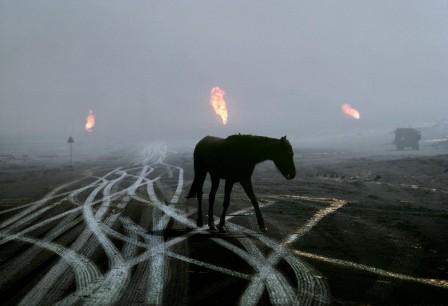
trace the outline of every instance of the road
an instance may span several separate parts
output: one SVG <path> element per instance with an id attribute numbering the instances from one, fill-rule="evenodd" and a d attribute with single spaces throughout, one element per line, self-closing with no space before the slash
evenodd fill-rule
<path id="1" fill-rule="evenodd" d="M 446 247 L 432 245 L 430 250 L 423 249 L 419 236 L 393 226 L 379 219 L 385 210 L 365 208 L 366 217 L 359 213 L 359 196 L 355 180 L 343 191 L 332 192 L 344 178 L 332 176 L 301 174 L 302 187 L 295 182 L 288 183 L 269 166 L 255 173 L 255 184 L 269 231 L 266 235 L 259 232 L 251 205 L 241 189 L 235 189 L 226 223 L 229 233 L 223 234 L 196 227 L 196 200 L 185 200 L 184 196 L 193 178 L 192 156 L 169 151 L 168 146 L 159 144 L 146 147 L 136 158 L 105 163 L 76 172 L 40 197 L 31 201 L 2 200 L 0 215 L 0 297 L 3 305 L 71 305 L 75 304 L 98 305 L 191 305 L 204 304 L 231 305 L 320 305 L 354 303 L 414 302 L 427 303 L 448 301 L 448 282 L 446 276 Z M 417 267 L 431 250 L 437 253 L 437 260 L 442 261 L 441 272 L 434 277 L 420 276 Z M 375 201 L 382 192 L 369 190 L 370 201 Z M 447 216 L 443 209 L 431 215 L 437 219 Z M 48 186 L 47 176 L 43 175 L 38 186 Z M 440 228 L 447 229 L 446 221 L 440 223 Z M 218 204 L 223 198 L 217 197 Z"/>

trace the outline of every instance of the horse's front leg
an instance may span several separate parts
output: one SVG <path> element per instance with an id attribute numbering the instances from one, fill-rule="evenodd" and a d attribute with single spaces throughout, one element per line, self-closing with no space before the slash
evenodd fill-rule
<path id="1" fill-rule="evenodd" d="M 214 223 L 214 218 L 213 209 L 215 200 L 215 196 L 219 186 L 220 177 L 211 176 L 212 186 L 211 185 L 211 190 L 209 196 L 209 204 L 208 217 L 208 221 L 209 229 L 213 231 L 216 231 L 216 226 Z"/>
<path id="2" fill-rule="evenodd" d="M 220 220 L 219 227 L 219 231 L 223 233 L 227 232 L 227 230 L 225 226 L 225 221 L 226 213 L 230 203 L 230 195 L 234 184 L 235 183 L 229 180 L 225 180 L 224 197 L 223 208 Z"/>
<path id="3" fill-rule="evenodd" d="M 252 204 L 254 208 L 256 214 L 257 220 L 258 225 L 261 232 L 267 232 L 267 228 L 265 225 L 264 220 L 259 207 L 258 201 L 253 190 L 252 184 L 250 178 L 247 180 L 245 180 L 240 183 L 251 201 Z"/>

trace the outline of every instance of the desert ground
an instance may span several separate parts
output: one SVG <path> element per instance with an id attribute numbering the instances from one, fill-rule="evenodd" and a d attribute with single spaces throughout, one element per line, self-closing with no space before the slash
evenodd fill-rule
<path id="1" fill-rule="evenodd" d="M 219 233 L 196 227 L 197 199 L 184 199 L 193 179 L 192 146 L 179 146 L 161 142 L 82 152 L 82 143 L 74 152 L 72 163 L 61 151 L 3 152 L 0 159 L 0 299 L 4 305 L 94 304 L 115 305 L 286 305 L 448 304 L 448 150 L 424 145 L 420 151 L 396 151 L 392 148 L 369 151 L 294 144 L 297 175 L 293 181 L 284 180 L 271 161 L 260 164 L 253 175 L 253 183 L 268 229 L 268 233 L 259 233 L 251 203 L 240 186 L 235 185 L 227 218 L 228 233 Z M 215 204 L 215 219 L 221 213 L 223 185 L 222 181 Z M 210 184 L 207 180 L 203 192 L 208 193 Z"/>

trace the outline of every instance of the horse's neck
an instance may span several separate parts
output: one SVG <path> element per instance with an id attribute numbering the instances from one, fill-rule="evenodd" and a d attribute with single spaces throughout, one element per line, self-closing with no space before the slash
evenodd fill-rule
<path id="1" fill-rule="evenodd" d="M 252 153 L 255 159 L 255 162 L 258 163 L 268 160 L 273 160 L 274 155 L 276 148 L 276 139 L 271 139 L 273 140 L 264 141 L 257 144 L 253 146 L 253 153 Z"/>

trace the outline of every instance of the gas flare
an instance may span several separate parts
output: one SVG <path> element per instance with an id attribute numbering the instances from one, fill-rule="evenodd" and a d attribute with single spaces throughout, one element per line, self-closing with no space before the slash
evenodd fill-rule
<path id="1" fill-rule="evenodd" d="M 92 110 L 89 110 L 89 113 L 86 118 L 85 130 L 88 132 L 92 132 L 93 128 L 95 125 L 95 117 Z"/>
<path id="2" fill-rule="evenodd" d="M 344 113 L 345 114 L 350 117 L 359 120 L 360 118 L 360 114 L 356 109 L 352 108 L 349 104 L 346 103 L 342 105 L 342 110 Z"/>
<path id="3" fill-rule="evenodd" d="M 210 102 L 215 112 L 220 118 L 221 119 L 223 124 L 226 125 L 228 116 L 227 110 L 226 103 L 224 99 L 225 92 L 221 89 L 219 87 L 215 87 L 211 89 L 210 98 Z"/>

